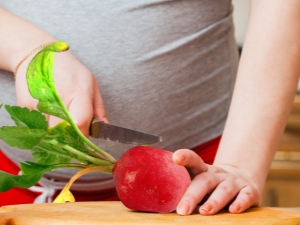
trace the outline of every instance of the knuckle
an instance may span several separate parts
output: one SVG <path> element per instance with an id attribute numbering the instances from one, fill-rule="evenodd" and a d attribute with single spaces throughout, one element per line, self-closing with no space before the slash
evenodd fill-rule
<path id="1" fill-rule="evenodd" d="M 246 190 L 244 193 L 246 197 L 250 200 L 253 200 L 255 196 L 254 197 L 254 192 L 251 190 Z"/>
<path id="2" fill-rule="evenodd" d="M 193 179 L 195 180 L 202 183 L 207 187 L 209 187 L 213 185 L 213 181 L 210 174 L 206 172 L 204 172 L 200 174 Z"/>
<path id="3" fill-rule="evenodd" d="M 208 168 L 208 172 L 215 174 L 219 174 L 219 173 L 223 172 L 223 170 L 217 166 L 209 166 Z"/>
<path id="4" fill-rule="evenodd" d="M 231 187 L 225 184 L 220 184 L 219 187 L 220 191 L 221 191 L 225 194 L 231 194 L 232 190 L 232 188 L 229 188 Z"/>
<path id="5" fill-rule="evenodd" d="M 250 202 L 254 204 L 258 204 L 260 197 L 258 191 L 257 191 L 252 187 L 248 187 L 244 189 L 242 194 L 244 195 L 239 199 L 245 203 L 246 202 Z"/>

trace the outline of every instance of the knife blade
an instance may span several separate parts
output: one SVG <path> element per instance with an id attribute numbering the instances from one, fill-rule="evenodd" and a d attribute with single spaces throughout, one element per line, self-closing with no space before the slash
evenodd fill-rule
<path id="1" fill-rule="evenodd" d="M 90 136 L 97 138 L 105 139 L 105 140 L 118 142 L 127 144 L 138 145 L 150 145 L 159 142 L 163 141 L 163 137 L 131 129 L 111 124 L 106 123 L 102 121 L 95 117 L 92 120 L 90 127 Z"/>

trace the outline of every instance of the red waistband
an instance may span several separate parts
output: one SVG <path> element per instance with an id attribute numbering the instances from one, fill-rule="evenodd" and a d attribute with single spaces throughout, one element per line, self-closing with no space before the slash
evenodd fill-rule
<path id="1" fill-rule="evenodd" d="M 194 151 L 202 158 L 204 162 L 211 165 L 212 164 L 213 164 L 220 142 L 221 138 L 221 136 L 219 136 L 215 138 L 198 146 L 198 147 L 193 148 L 193 152 Z"/>

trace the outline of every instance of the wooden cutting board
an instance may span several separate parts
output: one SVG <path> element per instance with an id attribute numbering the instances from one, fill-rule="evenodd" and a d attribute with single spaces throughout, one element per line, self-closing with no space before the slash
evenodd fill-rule
<path id="1" fill-rule="evenodd" d="M 163 214 L 139 212 L 132 211 L 123 206 L 121 202 L 75 202 L 77 203 L 55 204 L 46 204 L 24 205 L 5 206 L 0 209 L 0 225 L 44 225 L 48 224 L 55 225 L 76 225 L 83 224 L 87 225 L 106 224 L 141 224 L 145 225 L 150 224 L 162 224 L 166 225 L 170 224 L 174 225 L 178 224 L 199 225 L 231 225 L 235 224 L 258 225 L 274 224 L 283 225 L 300 225 L 300 211 L 291 210 L 279 208 L 272 208 L 262 207 L 252 208 L 241 214 L 231 214 L 225 211 L 221 212 L 216 215 L 210 216 L 202 216 L 195 212 L 191 215 L 187 216 L 180 216 L 175 213 Z"/>

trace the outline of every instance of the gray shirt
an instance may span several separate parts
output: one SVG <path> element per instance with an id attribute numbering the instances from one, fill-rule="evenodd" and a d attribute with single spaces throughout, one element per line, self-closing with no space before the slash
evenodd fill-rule
<path id="1" fill-rule="evenodd" d="M 106 109 L 108 118 L 111 123 L 160 135 L 166 137 L 164 141 L 155 146 L 172 151 L 181 148 L 192 148 L 221 134 L 223 129 L 228 110 L 235 77 L 238 60 L 237 49 L 233 34 L 232 9 L 231 0 L 111 0 L 101 1 L 97 0 L 57 1 L 9 0 L 11 1 L 0 0 L 0 5 L 15 14 L 28 20 L 47 31 L 59 40 L 63 40 L 69 44 L 72 51 L 95 75 L 100 86 Z M 16 101 L 13 76 L 7 72 L 0 70 L 0 103 L 15 105 Z M 81 178 L 77 185 L 80 190 L 88 181 L 90 189 L 94 185 L 95 189 L 107 188 L 112 185 L 111 176 L 90 174 Z M 117 159 L 131 146 L 122 144 L 92 139 L 98 145 Z M 30 152 L 12 148 L 0 141 L 0 148 L 15 162 L 31 159 Z M 46 175 L 65 182 L 74 172 L 66 171 L 54 172 Z M 11 124 L 9 116 L 1 109 L 0 126 Z"/>

